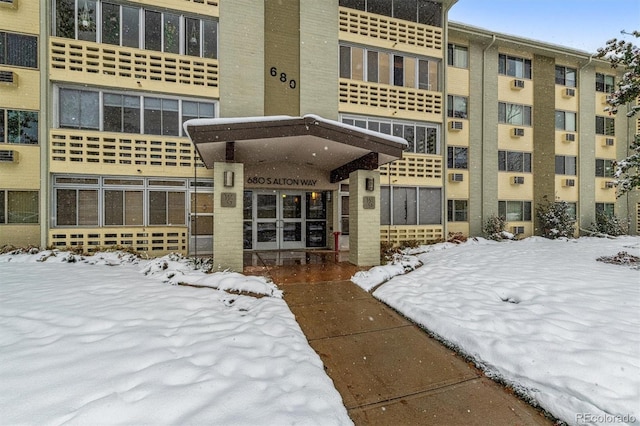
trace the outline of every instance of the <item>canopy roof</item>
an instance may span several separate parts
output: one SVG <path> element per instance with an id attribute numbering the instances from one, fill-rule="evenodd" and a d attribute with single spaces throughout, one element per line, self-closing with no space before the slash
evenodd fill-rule
<path id="1" fill-rule="evenodd" d="M 404 139 L 329 120 L 313 115 L 306 115 L 302 117 L 277 116 L 207 119 L 193 119 L 185 122 L 184 127 L 199 154 L 207 168 L 212 168 L 215 162 L 238 162 L 250 165 L 275 162 L 284 162 L 312 167 L 330 172 L 330 181 L 335 183 L 347 178 L 351 172 L 360 169 L 373 170 L 382 165 L 400 158 L 408 143 Z"/>

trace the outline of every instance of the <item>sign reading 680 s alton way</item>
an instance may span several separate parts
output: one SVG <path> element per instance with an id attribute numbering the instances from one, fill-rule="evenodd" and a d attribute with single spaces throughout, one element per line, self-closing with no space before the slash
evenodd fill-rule
<path id="1" fill-rule="evenodd" d="M 318 181 L 317 179 L 288 178 L 280 177 L 282 178 L 275 177 L 254 176 L 248 177 L 246 181 L 247 185 L 270 185 L 282 187 L 285 186 L 294 186 L 298 187 L 302 186 L 309 187 L 315 187 Z"/>

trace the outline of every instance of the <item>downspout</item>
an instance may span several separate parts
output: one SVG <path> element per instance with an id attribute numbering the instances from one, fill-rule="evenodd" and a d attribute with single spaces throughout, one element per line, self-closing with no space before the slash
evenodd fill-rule
<path id="1" fill-rule="evenodd" d="M 482 94 L 483 104 L 481 117 L 482 121 L 480 159 L 480 163 L 484 170 L 484 147 L 487 123 L 486 122 L 486 98 L 485 93 L 487 92 L 486 85 L 486 53 L 496 41 L 496 35 L 492 34 L 492 41 L 482 50 Z M 481 186 L 482 190 L 480 191 L 481 201 L 481 229 L 483 229 L 486 216 L 484 199 L 485 177 L 486 173 L 481 169 Z"/>

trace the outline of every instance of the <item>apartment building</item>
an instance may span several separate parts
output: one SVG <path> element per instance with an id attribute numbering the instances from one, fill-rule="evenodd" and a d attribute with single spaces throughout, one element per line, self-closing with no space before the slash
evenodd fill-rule
<path id="1" fill-rule="evenodd" d="M 637 191 L 618 199 L 612 184 L 612 160 L 626 156 L 633 134 L 640 132 L 638 119 L 604 113 L 604 103 L 619 77 L 607 64 L 584 52 L 447 21 L 447 13 L 456 0 L 295 0 L 258 2 L 250 0 L 116 1 L 88 0 L 0 0 L 0 244 L 81 248 L 86 251 L 115 246 L 129 247 L 152 256 L 174 251 L 196 255 L 247 250 L 333 248 L 337 231 L 339 247 L 372 251 L 371 241 L 438 241 L 452 232 L 481 236 L 484 223 L 493 215 L 505 216 L 511 232 L 525 236 L 535 234 L 535 207 L 545 199 L 567 201 L 572 205 L 581 228 L 589 227 L 599 209 L 631 220 L 631 233 L 638 233 L 640 198 Z M 226 136 L 256 140 L 235 176 L 238 213 L 221 209 L 225 195 L 223 163 L 239 163 L 241 143 L 226 143 L 226 155 L 208 165 L 202 147 L 191 142 L 184 121 L 244 118 L 251 131 Z M 302 139 L 258 135 L 266 116 L 283 132 L 282 118 L 311 116 L 325 130 Z M 319 162 L 322 148 L 362 155 L 343 165 Z M 331 141 L 313 153 L 319 164 L 295 154 L 309 138 Z M 408 142 L 400 158 L 383 151 L 393 136 Z M 363 170 L 373 184 L 351 180 L 348 172 Z M 232 238 L 220 238 L 227 227 L 222 218 L 239 230 Z M 379 217 L 379 226 L 359 219 L 372 212 Z"/>

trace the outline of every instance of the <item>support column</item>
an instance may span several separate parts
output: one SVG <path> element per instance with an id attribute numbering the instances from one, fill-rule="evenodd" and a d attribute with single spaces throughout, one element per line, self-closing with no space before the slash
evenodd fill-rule
<path id="1" fill-rule="evenodd" d="M 376 266 L 380 264 L 380 176 L 378 171 L 358 170 L 349 174 L 349 261 L 358 266 Z M 373 187 L 367 188 L 367 182 L 373 183 Z"/>
<path id="2" fill-rule="evenodd" d="M 227 269 L 238 272 L 243 272 L 243 202 L 244 180 L 244 169 L 242 163 L 233 163 L 215 162 L 214 167 L 214 209 L 213 264 L 214 270 L 221 269 Z"/>

